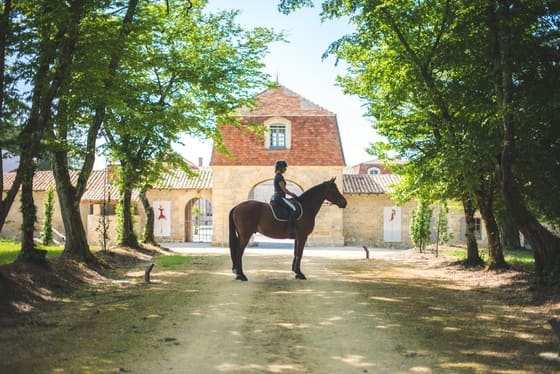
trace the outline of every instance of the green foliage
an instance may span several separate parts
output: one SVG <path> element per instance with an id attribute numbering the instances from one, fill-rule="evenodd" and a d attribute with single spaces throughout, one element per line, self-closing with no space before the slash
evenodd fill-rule
<path id="1" fill-rule="evenodd" d="M 97 231 L 99 241 L 102 251 L 106 251 L 108 247 L 109 240 L 109 236 L 110 220 L 107 214 L 108 200 L 104 197 L 101 208 L 102 209 L 101 213 L 101 217 L 98 221 L 98 224 L 95 230 Z"/>
<path id="2" fill-rule="evenodd" d="M 430 230 L 430 223 L 432 215 L 432 211 L 424 200 L 420 200 L 417 208 L 413 211 L 411 216 L 410 231 L 411 240 L 414 246 L 419 249 L 420 252 L 423 252 L 430 240 L 431 233 Z"/>
<path id="3" fill-rule="evenodd" d="M 156 262 L 156 264 L 161 266 L 164 267 L 169 267 L 177 265 L 187 264 L 192 262 L 192 257 L 183 255 L 171 255 L 167 256 L 158 256 Z"/>
<path id="4" fill-rule="evenodd" d="M 54 192 L 54 188 L 49 187 L 46 192 L 46 198 L 44 204 L 44 220 L 40 237 L 41 242 L 43 245 L 47 245 L 51 244 L 53 240 L 52 221 L 53 214 L 54 208 L 53 200 Z"/>
<path id="5" fill-rule="evenodd" d="M 448 212 L 449 210 L 446 202 L 444 201 L 438 204 L 438 208 L 436 224 L 436 228 L 438 237 L 439 244 L 444 244 L 448 243 L 450 239 L 452 239 L 448 230 Z"/>

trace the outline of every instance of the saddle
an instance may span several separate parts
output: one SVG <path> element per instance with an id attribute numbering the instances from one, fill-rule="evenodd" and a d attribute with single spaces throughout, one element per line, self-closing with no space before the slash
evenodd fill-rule
<path id="1" fill-rule="evenodd" d="M 269 204 L 271 209 L 272 213 L 276 220 L 281 221 L 288 221 L 291 210 L 280 203 L 273 200 L 271 200 Z M 296 207 L 296 221 L 300 219 L 302 215 L 303 211 L 302 206 L 300 202 L 295 200 L 290 200 Z"/>

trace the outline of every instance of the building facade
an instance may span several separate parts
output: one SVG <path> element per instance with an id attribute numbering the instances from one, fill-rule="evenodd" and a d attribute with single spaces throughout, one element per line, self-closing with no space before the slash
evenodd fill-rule
<path id="1" fill-rule="evenodd" d="M 161 242 L 208 242 L 216 246 L 228 246 L 228 218 L 230 209 L 240 202 L 250 199 L 268 201 L 273 193 L 274 164 L 279 159 L 285 160 L 289 165 L 285 177 L 291 190 L 300 193 L 333 177 L 348 203 L 345 210 L 325 203 L 317 215 L 315 228 L 308 240 L 308 246 L 337 246 L 350 245 L 392 248 L 408 248 L 412 246 L 409 233 L 411 214 L 416 205 L 415 201 L 399 206 L 390 198 L 391 186 L 400 180 L 398 175 L 392 174 L 388 168 L 377 160 L 365 162 L 350 168 L 346 168 L 336 115 L 283 86 L 279 86 L 264 91 L 256 97 L 256 108 L 240 108 L 236 114 L 239 124 L 222 124 L 219 128 L 228 154 L 213 151 L 209 169 L 190 164 L 195 176 L 190 175 L 181 170 L 167 170 L 147 195 L 153 206 L 155 217 L 154 235 Z M 83 223 L 91 246 L 101 242 L 99 229 L 104 219 L 109 225 L 109 238 L 115 245 L 116 233 L 116 217 L 114 213 L 118 196 L 112 168 L 93 171 L 80 205 Z M 51 171 L 36 172 L 34 180 L 35 202 L 38 209 L 38 232 L 44 216 L 44 202 L 47 189 L 55 187 Z M 464 243 L 464 218 L 460 209 L 451 209 L 449 216 L 449 229 L 456 243 Z M 21 216 L 17 199 L 0 236 L 18 238 L 21 226 Z M 133 195 L 135 227 L 139 235 L 144 226 L 146 217 L 137 195 Z M 63 241 L 64 229 L 55 193 L 54 229 L 61 235 L 54 235 Z M 8 191 L 15 174 L 7 172 L 4 176 L 4 192 Z M 485 232 L 478 217 L 479 225 L 479 240 L 485 243 Z"/>

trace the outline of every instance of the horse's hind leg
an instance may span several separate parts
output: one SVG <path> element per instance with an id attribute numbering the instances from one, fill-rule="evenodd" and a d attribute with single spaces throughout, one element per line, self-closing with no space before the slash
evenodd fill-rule
<path id="1" fill-rule="evenodd" d="M 239 245 L 236 249 L 236 254 L 234 262 L 234 270 L 236 274 L 236 280 L 244 281 L 248 281 L 248 279 L 243 272 L 242 263 L 242 257 L 245 249 L 248 244 L 250 237 L 240 236 Z"/>

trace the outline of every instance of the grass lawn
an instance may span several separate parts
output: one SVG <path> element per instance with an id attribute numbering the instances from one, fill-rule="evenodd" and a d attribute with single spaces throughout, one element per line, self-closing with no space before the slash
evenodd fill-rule
<path id="1" fill-rule="evenodd" d="M 521 269 L 527 271 L 534 271 L 534 259 L 532 251 L 504 251 L 505 261 L 515 268 Z M 10 240 L 4 240 L 0 239 L 0 264 L 7 264 L 15 261 L 20 251 L 20 243 Z M 177 255 L 171 255 L 169 256 L 158 256 L 157 262 L 160 266 L 165 267 L 187 263 L 193 259 L 189 256 Z M 46 256 L 50 258 L 59 256 L 63 250 L 63 246 L 57 245 L 44 246 L 40 245 L 38 248 L 48 251 Z M 450 249 L 442 250 L 444 254 L 453 256 L 460 260 L 466 259 L 466 249 Z M 480 249 L 480 254 L 485 262 L 488 258 L 488 251 L 485 249 Z"/>
<path id="2" fill-rule="evenodd" d="M 20 251 L 21 247 L 21 243 L 10 240 L 6 240 L 0 239 L 0 264 L 6 264 L 14 262 L 18 255 Z M 51 245 L 47 246 L 39 245 L 38 248 L 39 249 L 47 250 L 47 257 L 58 257 L 63 251 L 64 247 L 59 245 Z"/>
<path id="3" fill-rule="evenodd" d="M 15 261 L 20 251 L 21 243 L 9 240 L 0 239 L 0 265 L 11 263 Z M 193 260 L 190 256 L 178 255 L 171 255 L 169 256 L 157 256 L 157 264 L 163 267 L 168 267 L 188 263 Z M 60 245 L 52 245 L 48 246 L 38 245 L 39 249 L 47 250 L 47 258 L 58 257 L 63 251 L 64 247 Z M 93 252 L 100 250 L 99 246 L 94 246 L 89 248 Z"/>
<path id="4" fill-rule="evenodd" d="M 520 269 L 526 271 L 534 271 L 534 256 L 532 251 L 524 250 L 518 251 L 504 251 L 505 261 L 510 265 L 515 268 Z M 463 260 L 467 258 L 466 249 L 455 249 L 451 250 L 444 250 L 443 253 L 456 257 L 460 260 Z M 484 261 L 488 261 L 488 250 L 482 247 L 479 251 L 481 257 Z"/>

